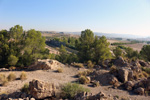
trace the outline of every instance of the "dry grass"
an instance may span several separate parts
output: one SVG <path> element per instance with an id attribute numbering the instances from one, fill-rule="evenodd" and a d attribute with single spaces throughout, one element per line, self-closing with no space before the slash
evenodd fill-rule
<path id="1" fill-rule="evenodd" d="M 57 72 L 62 73 L 63 71 L 63 69 L 62 68 L 58 68 L 57 71 Z"/>
<path id="2" fill-rule="evenodd" d="M 25 83 L 21 90 L 21 92 L 25 92 L 25 93 L 29 94 L 29 84 Z"/>
<path id="3" fill-rule="evenodd" d="M 10 73 L 7 78 L 9 82 L 10 81 L 14 81 L 16 79 L 16 75 L 14 73 Z"/>
<path id="4" fill-rule="evenodd" d="M 81 84 L 85 84 L 90 83 L 90 80 L 85 76 L 81 76 L 79 77 L 79 81 Z"/>
<path id="5" fill-rule="evenodd" d="M 8 84 L 8 80 L 5 78 L 2 83 L 2 86 L 7 86 Z"/>
<path id="6" fill-rule="evenodd" d="M 112 67 L 111 65 L 110 72 L 110 73 L 114 73 L 117 72 L 117 67 L 113 65 Z"/>
<path id="7" fill-rule="evenodd" d="M 83 68 L 85 66 L 81 63 L 73 63 L 73 66 L 80 68 Z"/>
<path id="8" fill-rule="evenodd" d="M 0 75 L 0 83 L 2 83 L 5 79 L 6 78 L 5 75 L 1 74 Z"/>
<path id="9" fill-rule="evenodd" d="M 92 83 L 94 87 L 99 87 L 100 86 L 99 81 L 95 81 L 93 82 Z"/>
<path id="10" fill-rule="evenodd" d="M 78 77 L 82 76 L 86 76 L 93 72 L 92 70 L 88 70 L 84 71 L 79 71 L 78 73 Z"/>
<path id="11" fill-rule="evenodd" d="M 89 68 L 93 68 L 94 66 L 94 65 L 90 59 L 87 63 L 87 67 Z"/>
<path id="12" fill-rule="evenodd" d="M 22 81 L 27 79 L 27 76 L 25 72 L 22 72 L 20 76 L 20 78 Z"/>

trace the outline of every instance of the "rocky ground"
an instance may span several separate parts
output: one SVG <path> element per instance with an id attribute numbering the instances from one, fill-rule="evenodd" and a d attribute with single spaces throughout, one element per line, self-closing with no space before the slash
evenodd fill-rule
<path id="1" fill-rule="evenodd" d="M 6 86 L 0 86 L 0 91 L 1 95 L 3 93 L 10 94 L 15 92 L 19 92 L 21 88 L 22 88 L 25 83 L 28 83 L 33 80 L 33 79 L 42 81 L 43 82 L 49 83 L 53 83 L 56 85 L 54 86 L 59 86 L 62 84 L 70 82 L 77 82 L 78 80 L 78 79 L 77 75 L 79 71 L 83 71 L 88 69 L 84 68 L 78 68 L 71 66 L 66 65 L 60 67 L 64 70 L 63 71 L 62 73 L 58 73 L 56 70 L 56 69 L 39 70 L 31 71 L 25 71 L 27 75 L 27 79 L 23 81 L 20 80 L 19 77 L 22 72 L 23 71 L 1 71 L 0 74 L 4 74 L 6 76 L 13 72 L 17 77 L 17 78 L 15 81 L 9 82 L 10 83 Z M 92 80 L 96 80 L 100 82 L 100 86 L 98 87 L 93 87 L 91 83 L 90 83 L 83 85 L 84 87 L 89 88 L 93 96 L 94 95 L 98 94 L 101 91 L 107 95 L 109 97 L 110 97 L 115 100 L 150 100 L 150 96 L 146 96 L 145 94 L 141 95 L 139 95 L 130 90 L 126 90 L 125 88 L 119 87 L 114 87 L 113 85 L 109 85 L 109 78 L 110 78 L 112 74 L 110 74 L 108 69 L 105 69 L 101 67 L 97 68 L 99 69 L 95 69 L 95 71 L 90 75 L 91 79 Z"/>

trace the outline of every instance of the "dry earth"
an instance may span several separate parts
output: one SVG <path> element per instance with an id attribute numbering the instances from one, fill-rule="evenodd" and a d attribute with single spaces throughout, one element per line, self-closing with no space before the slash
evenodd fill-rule
<path id="1" fill-rule="evenodd" d="M 45 71 L 41 70 L 33 71 L 26 71 L 27 76 L 27 80 L 23 81 L 19 80 L 20 79 L 14 80 L 16 81 L 9 82 L 8 86 L 4 87 L 0 86 L 0 92 L 11 93 L 18 91 L 22 88 L 24 84 L 29 82 L 30 81 L 34 79 L 37 79 L 45 82 L 54 83 L 57 85 L 63 84 L 65 83 L 78 81 L 76 80 L 79 78 L 75 77 L 79 70 L 80 71 L 84 70 L 86 69 L 82 69 L 78 70 L 78 68 L 71 67 L 65 66 L 63 68 L 63 73 L 57 73 L 56 71 L 50 70 Z M 92 84 L 87 84 L 89 85 L 82 85 L 85 87 L 89 88 L 91 90 L 92 94 L 96 94 L 101 91 L 108 95 L 115 96 L 119 96 L 119 98 L 125 98 L 128 100 L 127 98 L 130 98 L 129 100 L 146 100 L 150 100 L 150 96 L 142 96 L 133 94 L 128 92 L 129 91 L 118 89 L 113 89 L 111 85 L 105 86 L 95 87 L 95 88 L 90 85 Z M 5 74 L 7 76 L 12 72 L 19 78 L 21 71 L 10 71 L 6 72 L 0 72 L 0 74 Z M 109 72 L 106 70 L 101 70 L 103 74 Z M 102 79 L 101 81 L 103 81 Z M 105 82 L 105 79 L 104 80 Z"/>

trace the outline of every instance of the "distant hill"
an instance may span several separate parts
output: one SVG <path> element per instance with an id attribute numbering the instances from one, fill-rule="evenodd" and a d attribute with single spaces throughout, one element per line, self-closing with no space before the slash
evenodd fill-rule
<path id="1" fill-rule="evenodd" d="M 128 34 L 114 33 L 108 33 L 94 32 L 95 35 L 100 36 L 106 36 L 108 38 L 119 38 L 130 39 L 134 39 L 142 41 L 150 41 L 150 37 L 146 37 L 137 35 Z M 82 33 L 80 32 L 63 32 L 49 31 L 41 31 L 41 33 L 45 34 L 43 33 L 50 34 L 70 34 L 79 35 Z"/>

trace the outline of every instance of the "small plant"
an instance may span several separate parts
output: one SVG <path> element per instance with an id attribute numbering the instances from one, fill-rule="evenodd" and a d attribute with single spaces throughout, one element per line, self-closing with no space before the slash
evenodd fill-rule
<path id="1" fill-rule="evenodd" d="M 27 79 L 27 76 L 25 72 L 22 72 L 20 76 L 20 78 L 22 81 Z"/>
<path id="2" fill-rule="evenodd" d="M 90 92 L 90 90 L 86 88 L 85 88 L 80 85 L 76 83 L 68 83 L 64 85 L 61 90 L 62 90 L 62 94 L 63 98 L 72 99 L 76 94 L 84 92 Z"/>
<path id="3" fill-rule="evenodd" d="M 92 83 L 94 87 L 99 87 L 100 86 L 99 81 L 95 81 Z"/>
<path id="4" fill-rule="evenodd" d="M 79 71 L 78 73 L 78 77 L 82 76 L 86 76 L 87 74 L 87 72 L 85 71 Z"/>
<path id="5" fill-rule="evenodd" d="M 62 68 L 58 68 L 57 71 L 57 72 L 62 73 L 63 71 L 63 69 Z"/>
<path id="6" fill-rule="evenodd" d="M 119 99 L 119 96 L 117 95 L 113 96 Z"/>
<path id="7" fill-rule="evenodd" d="M 116 72 L 117 72 L 117 67 L 113 65 L 112 67 L 111 65 L 110 72 L 111 74 L 112 72 L 112 74 Z"/>
<path id="8" fill-rule="evenodd" d="M 6 78 L 5 75 L 1 74 L 0 75 L 0 83 L 2 83 L 5 79 Z"/>
<path id="9" fill-rule="evenodd" d="M 25 92 L 25 93 L 29 94 L 29 84 L 25 83 L 21 90 L 21 92 Z"/>
<path id="10" fill-rule="evenodd" d="M 86 76 L 93 72 L 92 70 L 88 70 L 84 71 L 79 71 L 78 74 L 79 78 L 81 76 Z"/>
<path id="11" fill-rule="evenodd" d="M 81 84 L 85 84 L 90 83 L 90 80 L 85 76 L 80 76 L 79 81 Z"/>
<path id="12" fill-rule="evenodd" d="M 7 78 L 9 80 L 7 81 L 12 81 L 16 79 L 16 75 L 14 73 L 10 73 Z"/>
<path id="13" fill-rule="evenodd" d="M 94 66 L 94 65 L 90 59 L 87 63 L 87 67 L 89 68 L 93 68 Z"/>
<path id="14" fill-rule="evenodd" d="M 80 68 L 83 68 L 85 66 L 81 63 L 73 63 L 73 66 Z"/>
<path id="15" fill-rule="evenodd" d="M 2 86 L 7 86 L 8 84 L 8 80 L 5 78 L 2 83 Z"/>

